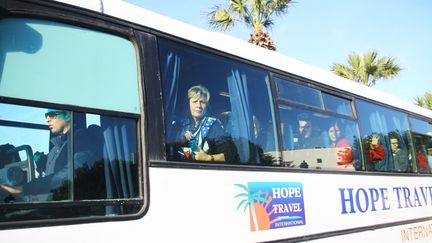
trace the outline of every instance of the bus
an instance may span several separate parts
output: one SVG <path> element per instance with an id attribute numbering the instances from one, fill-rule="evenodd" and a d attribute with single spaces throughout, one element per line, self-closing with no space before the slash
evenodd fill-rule
<path id="1" fill-rule="evenodd" d="M 0 4 L 0 240 L 13 242 L 266 242 L 431 242 L 432 235 L 432 112 L 385 93 L 345 79 L 326 71 L 226 35 L 200 29 L 121 1 L 113 0 L 2 0 Z"/>

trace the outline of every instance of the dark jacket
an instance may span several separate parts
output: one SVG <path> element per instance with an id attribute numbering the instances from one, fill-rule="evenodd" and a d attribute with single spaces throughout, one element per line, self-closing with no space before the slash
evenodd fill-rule
<path id="1" fill-rule="evenodd" d="M 50 142 L 54 145 L 49 152 L 48 155 L 46 167 L 43 177 L 35 179 L 28 183 L 23 186 L 23 191 L 24 195 L 31 195 L 49 193 L 55 193 L 63 195 L 54 195 L 55 198 L 59 200 L 63 199 L 67 199 L 68 195 L 68 185 L 70 182 L 69 174 L 71 162 L 70 156 L 71 152 L 70 133 L 58 135 L 52 138 Z"/>

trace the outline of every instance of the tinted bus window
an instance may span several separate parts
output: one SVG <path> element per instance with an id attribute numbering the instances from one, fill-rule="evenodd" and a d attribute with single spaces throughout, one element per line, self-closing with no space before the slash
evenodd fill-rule
<path id="1" fill-rule="evenodd" d="M 268 75 L 265 71 L 175 43 L 163 40 L 159 41 L 162 74 L 167 150 L 167 160 L 194 161 L 202 161 L 214 163 L 236 163 L 262 165 L 272 165 L 277 162 L 275 158 L 277 147 L 274 120 L 271 103 L 271 99 Z"/>
<path id="2" fill-rule="evenodd" d="M 408 136 L 409 128 L 407 115 L 401 112 L 386 108 L 357 99 L 357 104 L 358 114 L 362 131 L 362 141 L 365 153 L 365 157 L 367 161 L 367 170 L 372 171 L 395 172 L 405 172 L 416 171 L 415 165 L 412 164 L 412 156 L 409 156 L 412 152 L 410 136 Z"/>
<path id="3" fill-rule="evenodd" d="M 77 217 L 132 214 L 138 212 L 142 203 L 142 196 L 139 192 L 138 127 L 140 108 L 138 82 L 138 68 L 134 45 L 131 41 L 118 36 L 71 25 L 38 19 L 13 18 L 0 20 L 0 95 L 3 101 L 12 103 L 0 103 L 0 221 L 34 220 Z M 89 203 L 93 199 L 104 200 L 103 204 Z M 80 107 L 80 112 L 75 111 L 73 107 Z M 91 109 L 93 113 L 85 113 L 86 109 Z M 133 204 L 122 203 L 127 200 Z M 61 108 L 65 105 L 69 108 Z"/>
<path id="4" fill-rule="evenodd" d="M 409 119 L 411 127 L 414 132 L 419 133 L 426 135 L 432 136 L 432 124 L 423 120 L 412 117 L 409 118 Z"/>
<path id="5" fill-rule="evenodd" d="M 283 162 L 285 166 L 296 168 L 321 169 L 327 169 L 360 170 L 362 163 L 360 152 L 360 147 L 358 127 L 356 122 L 352 120 L 340 117 L 336 117 L 325 113 L 303 109 L 285 105 L 279 105 L 279 112 L 281 121 L 281 125 L 283 149 Z"/>
<path id="6" fill-rule="evenodd" d="M 415 158 L 417 169 L 420 173 L 431 173 L 432 163 L 432 125 L 425 121 L 411 117 L 409 118 L 412 129 L 412 133 L 415 152 Z"/>
<path id="7" fill-rule="evenodd" d="M 13 105 L 0 103 L 0 108 L 2 115 L 0 122 L 0 133 L 14 136 L 0 137 L 0 184 L 2 184 L 0 203 L 4 205 L 17 203 L 65 201 L 70 202 L 93 199 L 122 199 L 138 197 L 137 158 L 137 139 L 136 135 L 137 125 L 134 119 L 73 112 L 65 110 Z M 10 210 L 4 209 L 0 219 L 6 221 L 22 218 L 32 219 L 35 212 L 39 212 L 43 217 L 51 217 L 49 210 L 38 208 L 37 204 L 30 204 L 30 213 L 20 213 L 12 208 Z M 97 210 L 93 211 L 89 208 L 79 212 L 70 212 L 70 216 L 79 216 L 85 213 L 103 215 L 109 211 L 114 214 L 120 212 L 118 207 L 112 207 L 106 208 L 102 206 Z M 8 114 L 15 114 L 13 120 L 8 120 Z M 68 216 L 66 212 L 58 217 Z M 17 192 L 10 192 L 9 189 L 15 189 Z M 42 120 L 45 124 L 41 125 Z"/>
<path id="8" fill-rule="evenodd" d="M 289 100 L 295 102 L 319 108 L 323 108 L 321 95 L 320 91 L 303 85 L 297 84 L 293 82 L 275 77 L 275 81 L 277 85 L 278 97 Z"/>
<path id="9" fill-rule="evenodd" d="M 322 93 L 325 109 L 326 110 L 338 113 L 344 115 L 353 117 L 353 112 L 351 102 L 351 100 L 346 99 L 332 95 L 326 93 Z"/>
<path id="10" fill-rule="evenodd" d="M 120 37 L 71 25 L 41 20 L 13 18 L 0 20 L 0 57 L 5 58 L 0 60 L 0 96 L 65 104 L 70 104 L 87 107 L 134 113 L 138 114 L 140 110 L 138 96 L 137 68 L 135 50 L 133 44 L 129 41 Z M 106 99 L 106 97 L 121 97 L 121 102 L 116 99 Z"/>

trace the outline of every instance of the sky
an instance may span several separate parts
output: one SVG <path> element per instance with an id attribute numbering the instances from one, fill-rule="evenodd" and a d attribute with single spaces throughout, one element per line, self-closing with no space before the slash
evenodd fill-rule
<path id="1" fill-rule="evenodd" d="M 380 56 L 395 57 L 402 70 L 395 78 L 387 80 L 379 80 L 375 88 L 399 97 L 408 102 L 413 103 L 416 96 L 423 96 L 425 92 L 432 90 L 432 0 L 325 0 L 296 0 L 285 16 L 275 16 L 275 23 L 269 32 L 276 44 L 278 52 L 328 71 L 334 63 L 346 64 L 348 53 L 363 53 L 369 50 L 376 50 Z M 206 13 L 216 4 L 222 4 L 228 2 L 223 0 L 126 0 L 128 2 L 206 30 L 211 30 L 208 24 Z M 228 34 L 243 40 L 248 40 L 252 30 L 246 29 L 242 23 L 238 23 Z"/>

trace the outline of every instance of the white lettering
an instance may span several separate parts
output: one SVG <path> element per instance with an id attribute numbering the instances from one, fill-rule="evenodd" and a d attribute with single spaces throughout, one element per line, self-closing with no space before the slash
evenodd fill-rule
<path id="1" fill-rule="evenodd" d="M 273 205 L 273 209 L 275 214 L 283 213 L 298 212 L 302 212 L 302 208 L 300 203 L 292 203 L 288 204 L 275 204 Z"/>
<path id="2" fill-rule="evenodd" d="M 289 187 L 287 188 L 272 188 L 273 195 L 273 198 L 298 198 L 302 196 L 301 193 L 301 188 L 299 187 Z"/>

